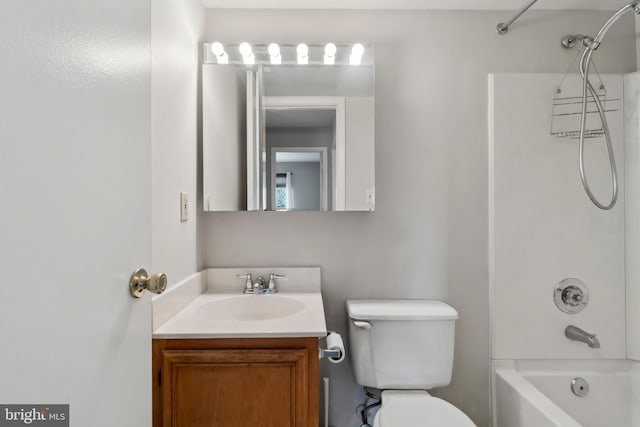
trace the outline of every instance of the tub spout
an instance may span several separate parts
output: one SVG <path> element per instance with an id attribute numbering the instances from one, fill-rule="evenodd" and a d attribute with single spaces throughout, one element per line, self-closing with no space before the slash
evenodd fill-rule
<path id="1" fill-rule="evenodd" d="M 583 342 L 587 344 L 591 348 L 600 348 L 600 344 L 595 334 L 591 334 L 574 325 L 566 326 L 565 332 L 565 336 L 571 340 Z"/>

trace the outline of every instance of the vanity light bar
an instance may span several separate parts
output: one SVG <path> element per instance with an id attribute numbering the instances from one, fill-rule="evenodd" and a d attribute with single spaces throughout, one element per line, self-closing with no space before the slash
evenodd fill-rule
<path id="1" fill-rule="evenodd" d="M 330 42 L 322 45 L 311 45 L 304 43 L 293 45 L 272 43 L 268 44 L 252 44 L 245 42 L 238 44 L 225 44 L 218 41 L 204 44 L 204 64 L 230 64 L 252 66 L 256 64 L 265 65 L 322 65 L 326 66 L 339 65 L 374 65 L 373 56 L 373 47 L 357 43 L 350 45 L 339 45 Z"/>

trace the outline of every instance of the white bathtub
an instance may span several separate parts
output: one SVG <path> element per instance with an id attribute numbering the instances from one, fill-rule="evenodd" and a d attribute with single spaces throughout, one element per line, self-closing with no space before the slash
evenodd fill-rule
<path id="1" fill-rule="evenodd" d="M 640 363 L 626 360 L 528 360 L 508 361 L 493 361 L 493 427 L 640 427 Z M 571 381 L 577 377 L 585 378 L 589 385 L 589 393 L 584 397 L 577 397 L 571 390 Z"/>

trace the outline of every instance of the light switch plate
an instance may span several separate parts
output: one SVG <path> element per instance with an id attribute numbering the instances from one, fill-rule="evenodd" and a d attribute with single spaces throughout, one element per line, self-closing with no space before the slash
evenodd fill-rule
<path id="1" fill-rule="evenodd" d="M 181 218 L 181 222 L 185 222 L 188 221 L 189 215 L 189 198 L 187 193 L 181 192 L 180 195 L 180 206 Z"/>

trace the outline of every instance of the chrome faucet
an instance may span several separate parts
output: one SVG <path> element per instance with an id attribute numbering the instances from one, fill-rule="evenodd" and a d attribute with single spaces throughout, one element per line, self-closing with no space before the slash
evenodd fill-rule
<path id="1" fill-rule="evenodd" d="M 587 344 L 591 348 L 600 348 L 600 344 L 595 334 L 591 334 L 574 325 L 566 326 L 565 332 L 565 336 L 571 340 L 583 342 Z"/>
<path id="2" fill-rule="evenodd" d="M 244 287 L 243 293 L 248 294 L 258 294 L 265 293 L 265 280 L 262 276 L 258 276 L 254 282 L 251 274 L 244 275 L 239 275 L 236 277 L 246 279 L 245 289 Z"/>
<path id="3" fill-rule="evenodd" d="M 265 288 L 265 280 L 262 276 L 258 276 L 256 280 L 253 285 L 253 291 L 256 293 L 258 293 L 264 290 Z"/>
<path id="4" fill-rule="evenodd" d="M 272 294 L 278 292 L 275 285 L 276 280 L 281 279 L 286 279 L 286 275 L 275 274 L 273 273 L 269 275 L 269 279 L 268 284 L 263 276 L 258 276 L 254 282 L 251 274 L 237 275 L 238 278 L 246 279 L 245 285 L 243 293 L 248 294 Z"/>

